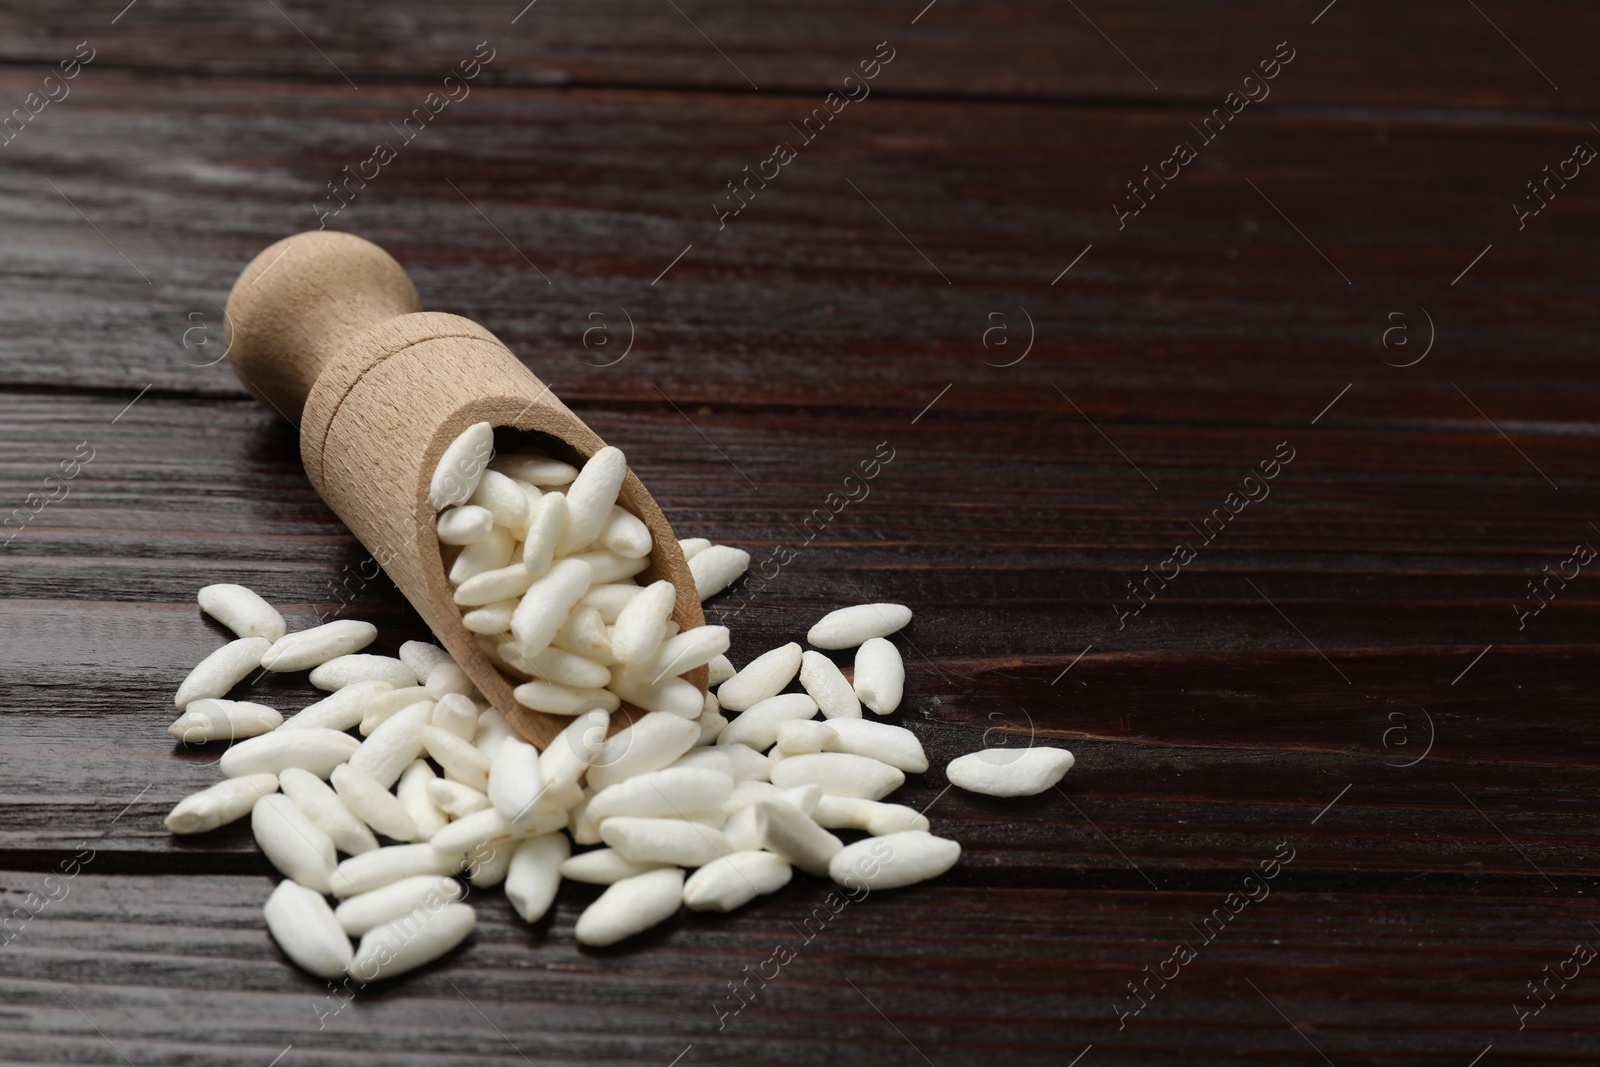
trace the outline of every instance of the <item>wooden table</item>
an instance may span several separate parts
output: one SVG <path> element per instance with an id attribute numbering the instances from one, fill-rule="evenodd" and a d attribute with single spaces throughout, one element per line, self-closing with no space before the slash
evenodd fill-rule
<path id="1" fill-rule="evenodd" d="M 1600 1047 L 1600 906 L 1600 732 L 1594 723 L 1596 484 L 1599 185 L 1573 147 L 1597 144 L 1596 9 L 1579 4 L 1253 0 L 1229 5 L 857 0 L 756 7 L 713 0 L 361 5 L 99 0 L 79 11 L 35 2 L 0 13 L 0 116 L 31 99 L 1 148 L 0 484 L 13 521 L 0 575 L 0 906 L 55 896 L 0 949 L 0 1058 L 8 1063 L 293 1064 L 1427 1064 L 1591 1063 Z M 871 597 L 911 604 L 905 722 L 935 763 L 902 793 L 965 849 L 953 872 L 806 924 L 829 887 L 807 877 L 731 916 L 687 915 L 612 951 L 578 950 L 571 927 L 594 891 L 568 884 L 550 918 L 528 929 L 496 892 L 481 895 L 478 933 L 446 961 L 340 1004 L 278 953 L 260 919 L 274 875 L 242 828 L 176 841 L 160 822 L 177 798 L 214 780 L 216 755 L 172 746 L 172 689 L 221 636 L 193 604 L 202 583 L 247 582 L 304 626 L 328 611 L 378 622 L 384 651 L 424 631 L 305 481 L 293 430 L 245 397 L 222 357 L 222 301 L 253 253 L 334 208 L 328 183 L 365 173 L 329 224 L 379 241 L 410 268 L 427 304 L 484 322 L 631 460 L 681 531 L 793 559 L 709 606 L 735 626 L 735 661 L 799 636 L 823 610 Z M 1068 745 L 1079 761 L 1061 790 L 1010 802 L 945 790 L 944 762 L 987 743 Z M 728 984 L 762 970 L 780 943 L 796 953 L 736 1016 Z M 831 509 L 849 471 L 882 448 L 893 454 L 864 497 Z M 266 686 L 267 701 L 299 708 L 312 694 L 301 677 Z M 475 54 L 489 58 L 466 85 L 445 79 Z"/>

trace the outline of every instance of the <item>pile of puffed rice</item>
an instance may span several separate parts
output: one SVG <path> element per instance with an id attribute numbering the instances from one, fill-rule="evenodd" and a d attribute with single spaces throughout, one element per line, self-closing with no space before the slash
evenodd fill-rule
<path id="1" fill-rule="evenodd" d="M 468 626 L 527 707 L 573 719 L 543 752 L 519 738 L 443 649 L 420 641 L 403 644 L 397 658 L 363 653 L 378 633 L 370 623 L 344 619 L 290 634 L 279 611 L 242 585 L 207 585 L 199 606 L 238 637 L 204 659 L 179 686 L 171 734 L 185 744 L 232 743 L 218 761 L 225 780 L 178 803 L 165 820 L 174 833 L 203 833 L 249 814 L 258 846 L 284 877 L 264 906 L 268 929 L 291 960 L 321 978 L 385 979 L 434 960 L 460 944 L 476 925 L 466 892 L 501 885 L 518 914 L 533 923 L 549 910 L 563 877 L 609 887 L 579 916 L 574 936 L 586 946 L 611 945 L 662 922 L 679 909 L 729 911 L 789 883 L 794 867 L 852 889 L 890 889 L 937 876 L 957 862 L 960 845 L 931 834 L 923 814 L 883 799 L 929 765 L 912 731 L 861 715 L 888 716 L 900 705 L 905 669 L 890 636 L 912 619 L 901 604 L 863 604 L 831 612 L 807 633 L 815 650 L 856 650 L 852 679 L 825 653 L 786 643 L 733 670 L 726 626 L 676 630 L 672 584 L 636 585 L 652 547 L 648 528 L 615 502 L 627 465 L 618 449 L 603 448 L 580 469 L 531 451 L 495 454 L 492 428 L 479 423 L 447 450 L 431 485 L 445 567 Z M 961 788 L 1001 796 L 1032 795 L 1054 786 L 1073 764 L 1071 752 L 1036 746 L 975 752 L 950 762 L 948 778 Z M 331 695 L 285 718 L 273 707 L 225 698 L 257 670 L 310 672 L 310 682 Z M 703 600 L 733 584 L 748 566 L 748 553 L 698 539 L 680 542 Z M 645 713 L 608 739 L 610 717 L 624 700 Z M 704 664 L 716 693 L 703 695 L 681 675 Z M 847 845 L 832 830 L 868 835 Z"/>

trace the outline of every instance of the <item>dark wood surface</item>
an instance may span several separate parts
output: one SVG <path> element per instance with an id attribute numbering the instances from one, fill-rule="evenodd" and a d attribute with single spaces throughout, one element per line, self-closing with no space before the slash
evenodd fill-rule
<path id="1" fill-rule="evenodd" d="M 86 841 L 95 858 L 0 950 L 0 1062 L 35 1064 L 768 1064 L 1578 1064 L 1600 1053 L 1600 978 L 1587 966 L 1534 1016 L 1530 989 L 1600 939 L 1600 743 L 1592 566 L 1518 627 L 1529 583 L 1599 538 L 1595 350 L 1600 177 L 1583 171 L 1521 230 L 1511 204 L 1581 141 L 1599 145 L 1594 9 L 1572 3 L 970 3 L 577 3 L 422 5 L 7 4 L 0 13 L 0 116 L 87 38 L 97 55 L 0 153 L 0 515 L 18 506 L 86 442 L 96 457 L 0 553 L 0 907 L 14 909 Z M 221 356 L 222 303 L 238 269 L 271 240 L 317 224 L 313 205 L 484 39 L 497 50 L 467 99 L 448 106 L 333 223 L 386 245 L 415 275 L 426 306 L 468 315 L 495 331 L 633 463 L 682 533 L 798 556 L 771 582 L 707 605 L 734 626 L 736 661 L 800 635 L 823 610 L 869 596 L 912 604 L 905 722 L 934 760 L 902 793 L 965 851 L 942 880 L 854 903 L 806 945 L 797 929 L 828 889 L 807 877 L 732 916 L 686 916 L 615 950 L 577 949 L 571 927 L 594 890 L 567 885 L 550 919 L 530 929 L 489 891 L 473 939 L 442 963 L 336 1006 L 272 946 L 259 909 L 275 878 L 242 828 L 174 841 L 159 820 L 176 799 L 215 779 L 214 754 L 178 751 L 165 736 L 173 687 L 221 634 L 193 605 L 200 584 L 245 581 L 303 623 L 333 609 L 379 623 L 383 650 L 423 634 L 416 616 L 383 579 L 338 592 L 365 554 L 306 484 L 292 430 L 247 399 Z M 1059 792 L 1006 802 L 944 790 L 946 760 L 997 740 L 1066 744 L 1080 761 Z M 896 51 L 880 78 L 721 230 L 711 203 L 884 40 Z M 1124 229 L 1111 207 L 1283 40 L 1295 60 Z M 1136 618 L 1125 582 L 1160 564 L 1283 441 L 1295 458 Z M 808 541 L 802 523 L 882 441 L 896 451 L 870 490 Z M 758 998 L 718 1029 L 728 989 L 785 941 L 799 950 Z M 1208 943 L 1201 924 L 1282 848 L 1295 858 Z M 1196 955 L 1138 1014 L 1129 991 L 1182 943 Z M 287 708 L 312 696 L 293 678 L 265 688 Z"/>

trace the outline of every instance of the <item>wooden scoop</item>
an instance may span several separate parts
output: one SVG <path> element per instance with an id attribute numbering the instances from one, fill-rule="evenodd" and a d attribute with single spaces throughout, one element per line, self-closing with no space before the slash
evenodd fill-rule
<path id="1" fill-rule="evenodd" d="M 487 329 L 457 315 L 421 311 L 416 288 L 399 264 L 378 246 L 350 234 L 312 230 L 274 243 L 245 267 L 230 293 L 225 315 L 227 351 L 238 378 L 258 400 L 299 427 L 302 461 L 312 484 L 363 544 L 489 701 L 519 733 L 543 749 L 572 720 L 532 711 L 514 701 L 511 682 L 485 656 L 463 622 L 446 576 L 428 491 L 430 479 L 446 447 L 468 426 L 484 421 L 532 446 L 579 466 L 606 443 L 574 414 Z M 647 525 L 655 543 L 640 583 L 669 579 L 678 589 L 673 619 L 685 630 L 704 624 L 697 589 L 670 525 L 640 480 L 629 470 L 618 501 Z M 685 676 L 704 691 L 708 672 L 703 666 Z M 638 711 L 624 704 L 612 727 L 631 721 Z"/>

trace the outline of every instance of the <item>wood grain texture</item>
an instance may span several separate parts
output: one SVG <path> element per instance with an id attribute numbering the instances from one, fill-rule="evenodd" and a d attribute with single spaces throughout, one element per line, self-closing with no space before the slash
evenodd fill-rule
<path id="1" fill-rule="evenodd" d="M 969 0 L 763 3 L 757 11 L 730 0 L 696 0 L 673 4 L 622 0 L 599 11 L 579 0 L 461 4 L 447 14 L 416 0 L 369 8 L 258 1 L 220 8 L 193 0 L 144 0 L 109 29 L 117 2 L 91 10 L 12 7 L 0 14 L 0 60 L 21 64 L 55 63 L 87 36 L 104 54 L 96 63 L 139 72 L 325 82 L 365 92 L 375 84 L 442 79 L 486 39 L 497 52 L 483 79 L 494 85 L 594 85 L 773 93 L 834 89 L 884 39 L 923 57 L 887 76 L 884 92 L 955 97 L 1009 96 L 1118 103 L 1133 99 L 1213 105 L 1286 39 L 1317 60 L 1295 75 L 1294 95 L 1305 104 L 1385 108 L 1527 109 L 1580 115 L 1596 105 L 1597 91 L 1585 43 L 1600 29 L 1600 16 L 1586 6 L 1549 0 L 1471 5 L 1425 0 L 1401 6 L 1349 0 L 1253 0 L 1224 7 L 1171 0 L 1065 5 L 1032 0 L 979 3 Z"/>
<path id="2" fill-rule="evenodd" d="M 814 882 L 799 883 L 732 917 L 683 916 L 643 942 L 600 953 L 575 948 L 570 928 L 594 889 L 566 886 L 551 917 L 530 931 L 499 898 L 485 897 L 474 936 L 439 967 L 338 999 L 283 960 L 259 922 L 258 901 L 271 885 L 266 877 L 201 875 L 184 878 L 181 919 L 175 912 L 171 878 L 95 875 L 90 867 L 59 902 L 24 927 L 0 959 L 0 982 L 7 991 L 8 1053 L 18 1062 L 111 1062 L 111 1042 L 133 1062 L 265 1063 L 282 1053 L 314 1063 L 369 1059 L 410 1064 L 668 1062 L 691 1047 L 683 1062 L 805 1064 L 851 1062 L 985 1064 L 1001 1049 L 1022 1064 L 1057 1064 L 1094 1044 L 1092 1055 L 1117 1064 L 1321 1063 L 1278 1008 L 1337 1063 L 1418 1065 L 1469 1059 L 1493 1039 L 1497 1056 L 1518 1064 L 1581 1062 L 1598 1000 L 1581 987 L 1559 996 L 1509 1050 L 1502 1031 L 1515 1018 L 1501 972 L 1534 975 L 1584 937 L 1588 910 L 1570 901 L 1529 901 L 1515 896 L 1297 892 L 1289 880 L 1203 943 L 1192 926 L 1221 904 L 1220 891 L 1148 893 L 1077 889 L 979 891 L 933 887 L 869 897 L 813 928 L 809 943 L 794 931 L 824 897 Z M 1120 1029 L 1115 1004 L 1134 1004 L 1123 987 L 1182 942 L 1192 944 L 1198 957 Z M 735 1016 L 727 985 L 770 956 L 780 941 L 796 954 Z M 33 890 L 37 874 L 6 872 L 0 881 L 11 894 Z M 1493 909 L 1497 929 L 1470 931 L 1471 916 Z"/>
<path id="3" fill-rule="evenodd" d="M 770 583 L 757 576 L 709 606 L 708 620 L 732 622 L 738 659 L 799 635 L 807 620 L 848 599 L 896 596 L 918 611 L 906 647 L 913 696 L 904 715 L 939 766 L 978 741 L 1060 740 L 1096 769 L 1096 791 L 1075 811 L 1063 797 L 1005 804 L 950 793 L 938 810 L 957 822 L 977 879 L 1040 886 L 1090 863 L 1105 877 L 1171 879 L 1250 863 L 1263 835 L 1305 824 L 1346 785 L 1352 786 L 1307 867 L 1338 876 L 1466 862 L 1487 875 L 1546 884 L 1494 829 L 1537 831 L 1528 853 L 1549 877 L 1592 879 L 1597 860 L 1580 796 L 1600 757 L 1582 719 L 1595 676 L 1576 652 L 1593 623 L 1594 599 L 1578 586 L 1519 640 L 1510 601 L 1552 543 L 1505 530 L 1490 547 L 1431 552 L 1422 546 L 1456 506 L 1453 494 L 1416 495 L 1407 511 L 1384 510 L 1392 487 L 1325 468 L 1313 488 L 1295 485 L 1297 457 L 1276 480 L 1277 491 L 1120 632 L 1115 607 L 1136 605 L 1118 579 L 1167 554 L 1168 540 L 1223 495 L 1248 448 L 1230 429 L 1190 431 L 1175 449 L 1197 466 L 1155 506 L 1126 484 L 1138 477 L 1086 425 L 1058 424 L 1034 442 L 1059 459 L 1044 468 L 1029 456 L 1002 459 L 1009 419 L 965 420 L 958 450 L 932 417 L 893 435 L 898 450 L 867 496 L 804 543 L 805 502 L 833 491 L 827 476 L 873 448 L 867 428 L 820 416 L 721 418 L 716 439 L 738 469 L 704 443 L 668 467 L 661 463 L 691 430 L 678 414 L 643 416 L 595 410 L 586 419 L 631 454 L 680 529 L 748 545 L 761 562 L 781 543 L 799 553 Z M 72 681 L 59 662 L 61 643 L 87 629 L 112 660 L 104 691 L 82 690 L 83 711 L 101 726 L 63 767 L 58 746 L 38 746 L 59 710 L 7 718 L 8 844 L 37 852 L 58 832 L 90 833 L 154 780 L 155 788 L 124 818 L 120 847 L 155 854 L 130 865 L 199 862 L 191 842 L 174 853 L 158 818 L 176 798 L 210 780 L 215 753 L 180 753 L 165 736 L 166 694 L 220 638 L 192 604 L 192 587 L 214 578 L 246 582 L 282 605 L 297 626 L 335 615 L 378 621 L 384 649 L 425 634 L 386 579 L 364 580 L 366 554 L 307 488 L 265 495 L 250 486 L 293 485 L 298 476 L 286 429 L 247 401 L 144 400 L 102 432 L 117 441 L 10 546 L 15 593 L 40 599 L 9 601 L 7 704 L 25 712 Z M 15 423 L 62 426 L 73 413 L 116 414 L 117 401 L 16 401 Z M 1517 526 L 1534 531 L 1575 523 L 1549 489 L 1528 492 Z M 977 454 L 991 457 L 983 491 L 952 495 L 947 481 Z M 293 709 L 314 698 L 302 681 L 271 678 L 262 698 Z M 1408 558 L 1412 575 L 1363 576 L 1359 562 L 1377 550 Z M 1530 678 L 1542 678 L 1538 706 L 1513 717 L 1493 715 Z M 1500 441 L 1468 473 L 1491 480 L 1519 459 Z M 160 558 L 120 558 L 119 543 L 161 535 L 172 549 Z M 932 772 L 907 790 L 914 803 L 931 802 L 943 787 Z M 48 778 L 63 798 L 42 808 L 23 786 Z M 254 853 L 241 830 L 217 835 L 229 852 Z M 1459 686 L 1449 683 L 1490 642 L 1498 645 Z M 1453 440 L 1435 447 L 1462 463 L 1470 442 Z M 1390 851 L 1400 825 L 1418 835 L 1404 853 Z M 1527 775 L 1512 793 L 1486 769 Z M 973 572 L 972 545 L 988 545 L 982 572 Z M 1374 521 L 1324 522 L 1332 510 Z M 1412 464 L 1446 463 L 1445 455 L 1416 454 Z M 739 488 L 741 469 L 765 489 Z M 104 599 L 110 573 L 123 599 Z M 186 429 L 181 413 L 207 413 Z M 172 500 L 152 512 L 140 500 Z"/>
<path id="4" fill-rule="evenodd" d="M 535 4 L 371 8 L 139 0 L 130 10 L 0 9 L 0 117 L 87 36 L 99 51 L 71 88 L 1 147 L 0 524 L 0 647 L 0 920 L 83 842 L 96 853 L 66 894 L 0 941 L 0 1062 L 170 1064 L 731 1063 L 1541 1065 L 1591 1062 L 1600 1046 L 1592 973 L 1529 992 L 1600 933 L 1595 650 L 1600 604 L 1589 569 L 1552 579 L 1596 529 L 1596 199 L 1586 170 L 1534 203 L 1526 186 L 1591 141 L 1593 10 L 1559 3 L 970 4 Z M 481 321 L 630 462 L 678 529 L 750 549 L 752 576 L 705 608 L 734 631 L 735 662 L 796 637 L 827 609 L 868 598 L 908 603 L 906 724 L 931 756 L 901 795 L 965 847 L 960 865 L 936 882 L 852 903 L 734 1018 L 727 987 L 802 932 L 826 887 L 807 877 L 731 916 L 685 915 L 620 949 L 577 949 L 571 927 L 594 890 L 567 885 L 551 918 L 529 929 L 490 891 L 472 939 L 442 963 L 338 1006 L 277 952 L 260 919 L 274 876 L 241 827 L 175 841 L 159 820 L 178 797 L 215 779 L 216 750 L 181 750 L 165 734 L 173 686 L 225 635 L 193 605 L 199 585 L 243 581 L 303 626 L 334 615 L 375 621 L 384 652 L 425 629 L 300 471 L 295 432 L 247 398 L 220 357 L 227 287 L 251 255 L 337 205 L 328 188 L 382 141 L 400 149 L 328 224 L 379 241 L 414 274 L 425 305 Z M 944 788 L 947 759 L 997 742 L 1065 744 L 1080 761 L 1059 792 L 1005 802 Z M 882 40 L 896 49 L 873 89 L 806 144 L 794 128 Z M 1191 128 L 1285 39 L 1296 58 L 1212 143 Z M 498 50 L 472 85 L 408 143 L 396 128 L 483 39 Z M 722 226 L 715 204 L 782 139 L 799 155 Z M 1182 140 L 1198 155 L 1121 226 L 1113 207 Z M 1295 850 L 1262 901 L 1238 906 L 1246 876 L 1283 847 Z M 263 681 L 260 699 L 293 710 L 315 697 L 300 675 Z M 889 454 L 866 494 L 842 504 L 862 460 Z M 1150 978 L 1183 942 L 1197 954 L 1164 988 Z M 1244 478 L 1291 448 L 1264 492 Z"/>
<path id="5" fill-rule="evenodd" d="M 914 415 L 952 382 L 940 410 L 1006 410 L 1051 418 L 1071 409 L 1056 387 L 1093 418 L 1309 422 L 1346 384 L 1356 384 L 1328 421 L 1388 419 L 1420 432 L 1497 424 L 1516 431 L 1565 433 L 1586 423 L 1594 401 L 1586 338 L 1600 328 L 1589 294 L 1600 278 L 1581 238 L 1600 227 L 1600 186 L 1575 181 L 1521 231 L 1511 205 L 1528 182 L 1594 132 L 1582 121 L 1465 115 L 1455 122 L 1248 110 L 1122 230 L 1112 205 L 1134 203 L 1123 185 L 1166 157 L 1200 113 L 991 103 L 968 107 L 872 98 L 849 108 L 722 229 L 712 205 L 734 203 L 725 185 L 768 157 L 809 103 L 775 97 L 486 89 L 445 110 L 330 222 L 381 242 L 415 275 L 427 306 L 483 322 L 566 400 L 822 406 Z M 263 114 L 262 85 L 144 78 L 104 71 L 8 145 L 14 267 L 0 305 L 12 327 L 0 344 L 8 384 L 238 395 L 221 355 L 222 308 L 231 279 L 261 248 L 339 203 L 326 185 L 359 165 L 421 99 L 422 87 L 299 87 Z M 1413 360 L 1431 332 L 1436 352 L 1414 368 L 1388 366 Z M 8 73 L 0 89 L 21 95 L 29 77 Z M 147 117 L 128 116 L 124 102 L 136 92 Z"/>

